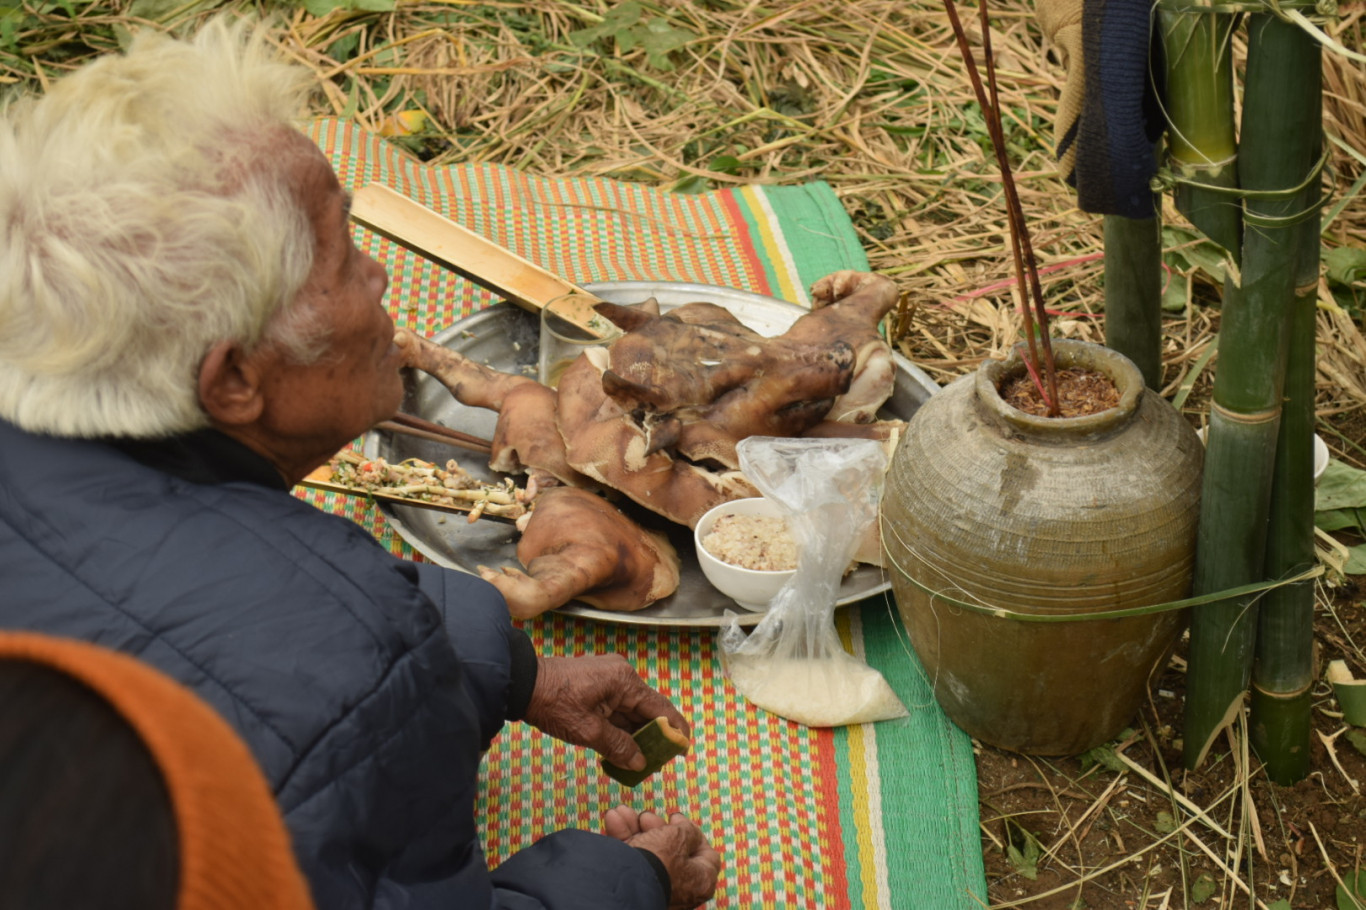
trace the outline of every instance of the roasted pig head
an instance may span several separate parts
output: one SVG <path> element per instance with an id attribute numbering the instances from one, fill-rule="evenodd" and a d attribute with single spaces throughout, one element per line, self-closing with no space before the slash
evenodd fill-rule
<path id="1" fill-rule="evenodd" d="M 596 308 L 628 333 L 612 344 L 610 367 L 602 374 L 605 392 L 627 410 L 645 408 L 664 413 L 683 407 L 706 405 L 748 380 L 770 360 L 762 349 L 767 340 L 738 321 L 730 312 L 715 304 L 700 302 L 683 305 L 664 315 L 649 316 L 636 310 L 603 303 Z"/>
<path id="2" fill-rule="evenodd" d="M 854 351 L 853 375 L 849 387 L 835 402 L 826 416 L 829 421 L 862 423 L 875 420 L 877 411 L 893 394 L 896 370 L 889 344 L 878 332 L 879 321 L 897 304 L 899 293 L 894 281 L 875 274 L 845 270 L 823 277 L 812 287 L 813 311 L 800 318 L 782 337 L 791 341 L 813 343 L 844 343 Z"/>
<path id="3" fill-rule="evenodd" d="M 569 465 L 605 486 L 616 489 L 644 507 L 690 528 L 710 508 L 733 499 L 757 495 L 756 489 L 736 470 L 709 471 L 652 444 L 644 416 L 626 411 L 604 391 L 602 377 L 608 366 L 608 352 L 592 348 L 569 366 L 559 383 L 557 415 Z"/>

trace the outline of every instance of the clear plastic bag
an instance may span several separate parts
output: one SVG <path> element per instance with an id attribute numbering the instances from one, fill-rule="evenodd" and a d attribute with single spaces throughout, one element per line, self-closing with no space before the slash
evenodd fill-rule
<path id="1" fill-rule="evenodd" d="M 772 599 L 766 614 L 747 637 L 734 617 L 719 639 L 723 664 L 734 686 L 754 705 L 807 726 L 826 727 L 904 717 L 908 712 L 879 671 L 842 649 L 833 616 L 841 579 L 863 537 L 876 523 L 886 460 L 880 441 L 861 439 L 812 439 L 749 437 L 737 446 L 742 472 L 768 498 L 783 508 L 800 553 L 796 573 Z"/>

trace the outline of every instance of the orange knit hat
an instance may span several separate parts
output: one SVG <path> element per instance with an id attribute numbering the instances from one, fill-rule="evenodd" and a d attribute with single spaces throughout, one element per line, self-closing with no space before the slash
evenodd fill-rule
<path id="1" fill-rule="evenodd" d="M 188 689 L 138 660 L 91 644 L 28 633 L 0 633 L 0 659 L 20 659 L 49 666 L 81 682 L 110 704 L 141 738 L 165 780 L 178 832 L 179 860 L 178 910 L 312 910 L 310 895 L 293 856 L 290 840 L 270 789 L 246 746 L 220 716 Z"/>

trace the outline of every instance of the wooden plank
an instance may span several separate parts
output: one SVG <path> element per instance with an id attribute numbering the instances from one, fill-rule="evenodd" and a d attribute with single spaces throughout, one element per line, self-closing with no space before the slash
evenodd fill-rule
<path id="1" fill-rule="evenodd" d="M 612 324 L 592 308 L 600 299 L 578 286 L 384 185 L 372 183 L 355 192 L 350 214 L 354 221 L 447 268 L 533 312 L 538 312 L 549 302 L 557 300 L 554 312 L 595 337 L 613 334 Z"/>

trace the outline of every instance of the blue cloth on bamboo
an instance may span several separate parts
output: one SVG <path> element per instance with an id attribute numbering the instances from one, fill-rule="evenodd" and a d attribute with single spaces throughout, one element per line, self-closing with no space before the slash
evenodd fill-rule
<path id="1" fill-rule="evenodd" d="M 1079 207 L 1085 211 L 1141 219 L 1156 215 L 1159 199 L 1150 186 L 1158 167 L 1155 145 L 1166 127 L 1160 104 L 1160 67 L 1152 67 L 1151 5 L 1143 0 L 1038 0 L 1037 13 L 1046 33 L 1063 51 L 1068 72 L 1055 130 L 1056 152 L 1065 180 L 1077 190 Z"/>

